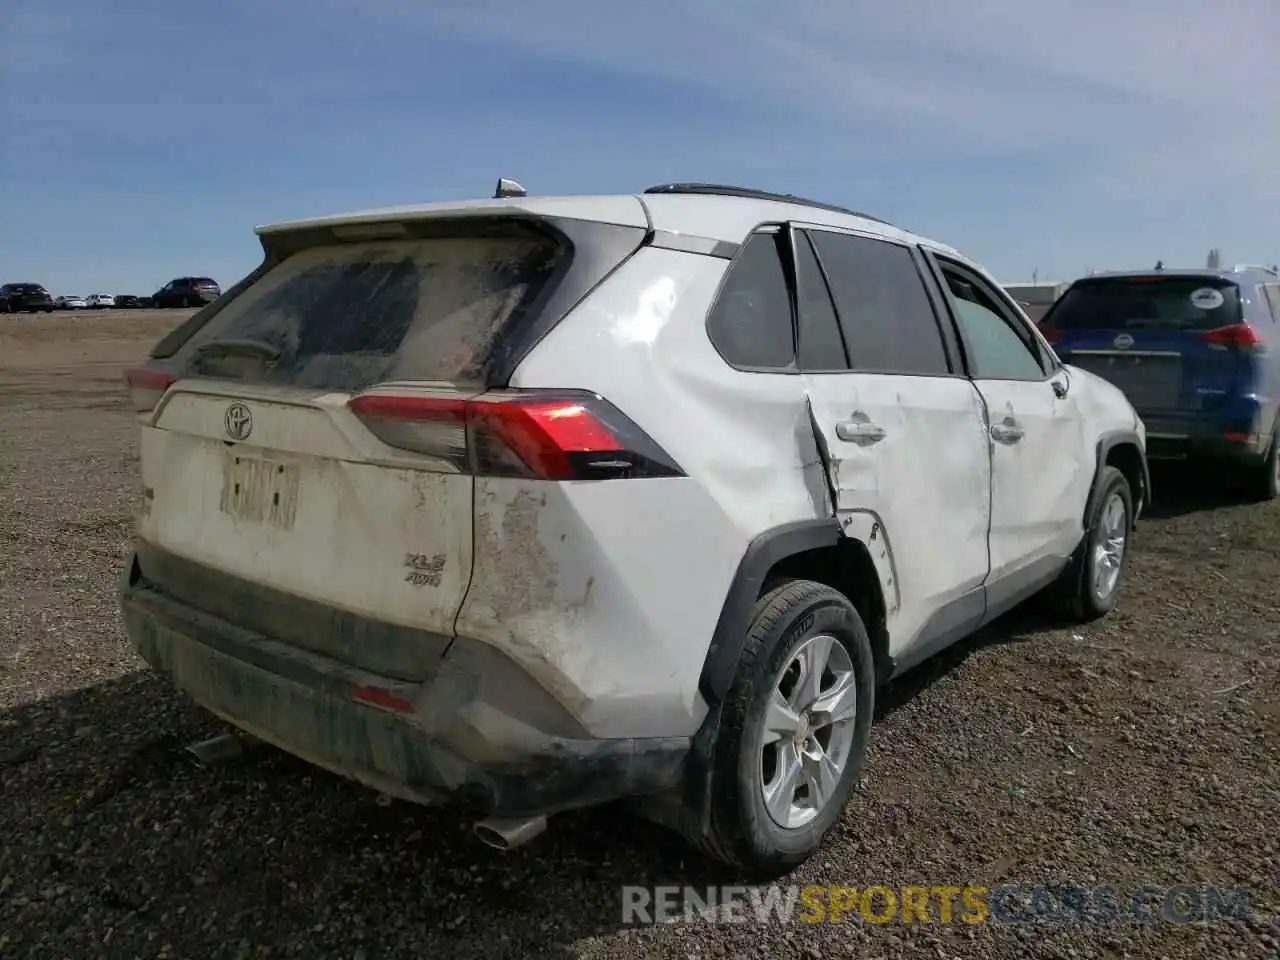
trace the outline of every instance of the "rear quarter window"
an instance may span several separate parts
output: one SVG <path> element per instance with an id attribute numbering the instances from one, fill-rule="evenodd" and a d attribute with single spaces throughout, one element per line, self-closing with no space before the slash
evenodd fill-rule
<path id="1" fill-rule="evenodd" d="M 707 332 L 714 346 L 726 362 L 737 368 L 757 371 L 790 370 L 795 367 L 795 342 L 791 294 L 784 262 L 784 235 L 778 231 L 762 231 L 752 235 L 730 267 L 707 321 Z"/>
<path id="2" fill-rule="evenodd" d="M 504 324 L 555 274 L 563 251 L 549 237 L 522 236 L 448 237 L 326 245 L 305 249 L 285 259 L 223 307 L 183 346 L 179 359 L 184 373 L 303 388 L 357 391 L 383 380 L 416 379 L 470 382 L 482 380 L 485 360 Z M 269 350 L 243 349 L 236 343 L 265 345 Z"/>

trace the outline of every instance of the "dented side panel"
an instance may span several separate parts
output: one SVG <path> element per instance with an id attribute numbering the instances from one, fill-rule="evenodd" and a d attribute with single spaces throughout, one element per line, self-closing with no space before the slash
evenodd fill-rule
<path id="1" fill-rule="evenodd" d="M 822 441 L 836 501 L 836 513 L 844 529 L 867 545 L 880 576 L 886 604 L 890 656 L 897 656 L 914 644 L 932 614 L 984 583 L 989 571 L 987 536 L 990 519 L 991 470 L 982 400 L 970 381 L 963 378 L 844 373 L 804 375 L 815 428 Z"/>

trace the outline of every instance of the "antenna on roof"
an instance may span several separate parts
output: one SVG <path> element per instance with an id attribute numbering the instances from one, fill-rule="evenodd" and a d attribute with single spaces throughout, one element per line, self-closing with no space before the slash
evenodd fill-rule
<path id="1" fill-rule="evenodd" d="M 493 197 L 496 199 L 527 196 L 527 192 L 523 186 L 515 180 L 504 178 L 500 178 L 497 183 Z"/>

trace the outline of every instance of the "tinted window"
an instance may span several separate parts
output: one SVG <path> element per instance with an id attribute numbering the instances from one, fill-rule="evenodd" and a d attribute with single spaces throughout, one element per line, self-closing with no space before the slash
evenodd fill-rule
<path id="1" fill-rule="evenodd" d="M 802 370 L 823 371 L 848 369 L 848 362 L 830 293 L 809 240 L 804 233 L 796 233 L 796 259 L 799 347 L 799 360 Z"/>
<path id="2" fill-rule="evenodd" d="M 1188 329 L 1205 330 L 1238 322 L 1242 315 L 1238 287 L 1233 282 L 1214 277 L 1193 277 L 1149 277 L 1094 279 L 1078 281 L 1064 294 L 1045 319 L 1047 325 L 1060 330 Z"/>
<path id="3" fill-rule="evenodd" d="M 824 272 L 830 282 L 851 365 L 856 370 L 868 372 L 944 375 L 950 373 L 941 334 L 922 280 L 908 248 L 894 243 L 816 230 L 812 235 Z"/>
<path id="4" fill-rule="evenodd" d="M 309 388 L 355 391 L 384 379 L 478 380 L 496 337 L 515 309 L 547 281 L 560 263 L 560 247 L 540 237 L 476 237 L 357 243 L 315 247 L 294 254 L 262 276 L 215 314 L 183 348 L 188 373 Z"/>
<path id="5" fill-rule="evenodd" d="M 752 236 L 733 264 L 708 319 L 708 333 L 713 343 L 727 362 L 740 367 L 776 369 L 792 367 L 794 359 L 794 341 L 791 300 L 780 247 L 784 235 L 759 233 Z"/>
<path id="6" fill-rule="evenodd" d="M 1027 331 L 1021 330 L 1003 315 L 999 305 L 989 293 L 967 278 L 943 267 L 958 322 L 966 338 L 972 375 L 976 379 L 1011 380 L 1042 380 L 1046 374 L 1039 360 L 1039 352 Z"/>

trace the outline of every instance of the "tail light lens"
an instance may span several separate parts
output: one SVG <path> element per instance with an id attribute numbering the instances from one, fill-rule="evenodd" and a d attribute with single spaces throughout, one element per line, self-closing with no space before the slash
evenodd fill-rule
<path id="1" fill-rule="evenodd" d="M 1061 333 L 1057 328 L 1046 326 L 1038 327 L 1043 337 L 1051 344 L 1058 344 L 1061 340 Z"/>
<path id="2" fill-rule="evenodd" d="M 130 389 L 133 406 L 136 412 L 143 413 L 153 410 L 176 379 L 172 374 L 146 367 L 139 367 L 126 371 L 125 378 Z"/>
<path id="3" fill-rule="evenodd" d="M 1210 330 L 1201 335 L 1201 340 L 1211 346 L 1221 349 L 1234 349 L 1246 352 L 1253 352 L 1261 350 L 1266 345 L 1259 334 L 1248 323 L 1241 323 Z"/>
<path id="4" fill-rule="evenodd" d="M 553 391 L 517 391 L 488 393 L 472 398 L 424 393 L 378 391 L 355 396 L 347 405 L 372 433 L 389 446 L 445 461 L 456 471 L 481 476 L 506 476 L 559 481 L 681 476 L 683 472 L 650 437 L 609 403 L 595 394 Z"/>

